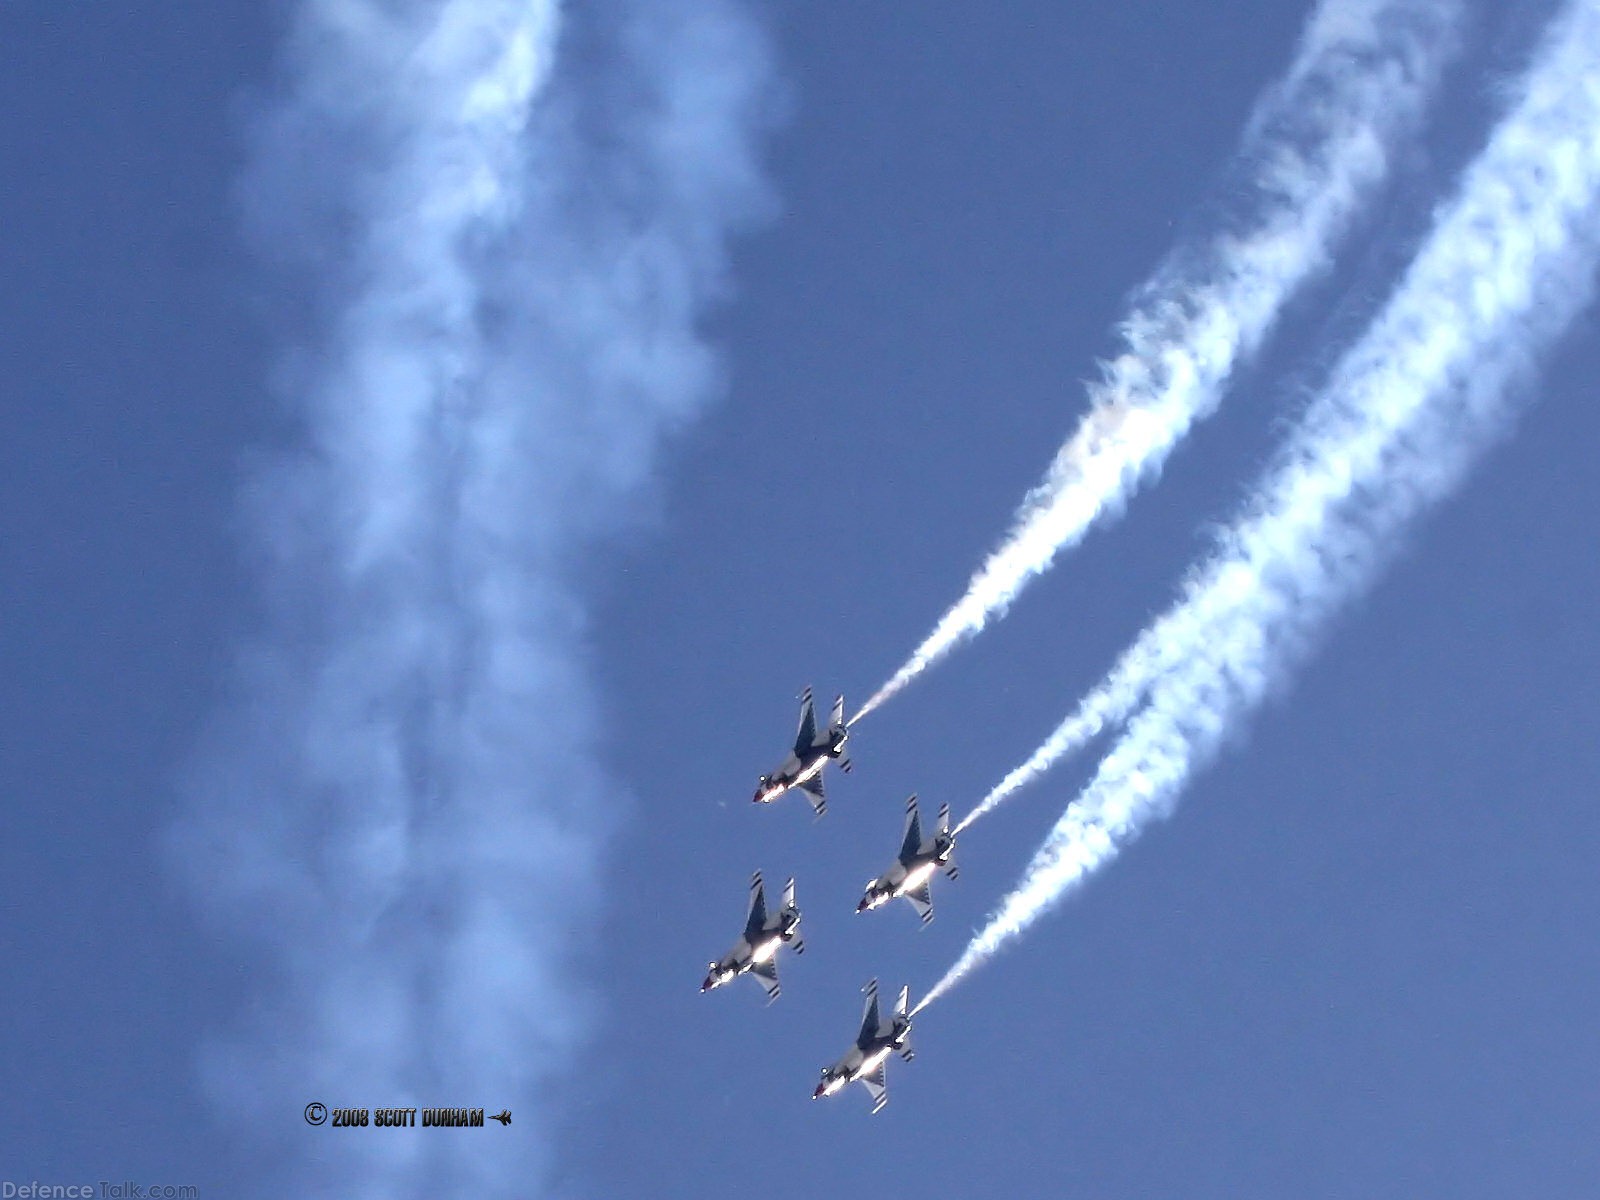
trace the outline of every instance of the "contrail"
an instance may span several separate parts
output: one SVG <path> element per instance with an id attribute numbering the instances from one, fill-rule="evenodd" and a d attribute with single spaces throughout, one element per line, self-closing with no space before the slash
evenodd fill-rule
<path id="1" fill-rule="evenodd" d="M 621 0 L 559 14 L 555 0 L 302 0 L 295 12 L 275 94 L 261 112 L 242 192 L 262 254 L 291 271 L 283 307 L 300 347 L 281 372 L 294 426 L 249 481 L 245 524 L 264 608 L 190 774 L 188 811 L 168 851 L 206 915 L 239 939 L 218 944 L 240 967 L 220 985 L 244 1010 L 202 1053 L 202 1081 L 233 1127 L 265 1132 L 258 1194 L 341 1197 L 525 1197 L 542 1194 L 557 1147 L 549 1126 L 589 1032 L 605 1016 L 584 982 L 618 788 L 601 765 L 599 715 L 587 664 L 583 580 L 593 575 L 594 544 L 640 508 L 662 432 L 689 420 L 718 390 L 717 362 L 695 325 L 725 285 L 727 237 L 771 206 L 756 156 L 773 111 L 767 38 L 735 0 Z M 405 1130 L 307 1131 L 300 1112 L 311 1101 L 329 1106 L 511 1108 L 515 1135 L 494 1141 Z"/>
<path id="2" fill-rule="evenodd" d="M 1179 245 L 1142 289 L 1120 333 L 1126 347 L 1088 391 L 1089 411 L 1020 508 L 1008 535 L 970 580 L 965 593 L 852 721 L 871 712 L 1008 607 L 1020 591 L 1103 517 L 1119 512 L 1144 480 L 1155 474 L 1191 426 L 1214 412 L 1233 368 L 1258 350 L 1291 295 L 1326 268 L 1332 249 L 1388 173 L 1389 147 L 1415 129 L 1454 46 L 1458 0 L 1324 0 L 1311 19 L 1289 74 L 1258 103 L 1242 144 L 1238 165 L 1252 208 L 1201 243 Z"/>
<path id="3" fill-rule="evenodd" d="M 1409 521 L 1452 490 L 1477 458 L 1509 425 L 1536 359 L 1590 302 L 1600 250 L 1600 3 L 1583 0 L 1558 17 L 1521 86 L 1516 106 L 1494 132 L 1371 329 L 1343 359 L 1247 514 L 1223 539 L 1222 548 L 1124 662 L 1161 662 L 1160 676 L 1145 679 L 1138 664 L 1127 675 L 1145 684 L 1149 697 L 1083 792 L 1060 819 L 1018 885 L 922 1004 L 930 1004 L 1170 809 L 1190 773 L 1211 759 L 1228 733 L 1305 654 L 1333 611 L 1371 581 Z"/>

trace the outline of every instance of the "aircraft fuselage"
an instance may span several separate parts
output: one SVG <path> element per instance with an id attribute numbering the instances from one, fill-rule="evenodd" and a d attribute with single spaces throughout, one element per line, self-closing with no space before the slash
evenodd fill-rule
<path id="1" fill-rule="evenodd" d="M 828 742 L 792 752 L 772 774 L 763 776 L 752 800 L 757 803 L 771 803 L 789 790 L 813 778 L 832 760 L 842 756 L 844 746 L 848 739 L 848 731 L 829 729 Z"/>
<path id="2" fill-rule="evenodd" d="M 742 936 L 730 952 L 712 966 L 702 986 L 702 991 L 709 991 L 728 983 L 749 971 L 756 965 L 773 959 L 784 944 L 793 942 L 798 935 L 799 912 L 785 909 L 777 914 L 776 921 L 752 939 L 749 935 Z"/>
<path id="3" fill-rule="evenodd" d="M 753 798 L 756 803 L 771 803 L 789 790 L 815 777 L 828 762 L 829 756 L 825 749 L 820 747 L 803 758 L 793 754 L 771 775 L 764 777 Z"/>
<path id="4" fill-rule="evenodd" d="M 874 909 L 921 886 L 938 870 L 948 863 L 953 853 L 953 838 L 939 837 L 925 845 L 925 849 L 906 859 L 897 860 L 886 873 L 869 884 L 858 911 Z"/>
<path id="5" fill-rule="evenodd" d="M 874 1037 L 864 1044 L 855 1046 L 840 1060 L 828 1069 L 825 1077 L 813 1094 L 813 1099 L 831 1095 L 852 1083 L 861 1081 L 885 1062 L 890 1055 L 904 1044 L 909 1033 L 909 1023 L 897 1022 L 890 1035 L 883 1037 Z"/>

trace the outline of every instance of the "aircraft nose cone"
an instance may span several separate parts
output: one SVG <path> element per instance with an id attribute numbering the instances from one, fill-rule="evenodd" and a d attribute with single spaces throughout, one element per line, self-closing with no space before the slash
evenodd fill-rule
<path id="1" fill-rule="evenodd" d="M 710 977 L 707 977 L 703 982 L 700 989 L 702 993 L 713 989 L 714 983 Z"/>
<path id="2" fill-rule="evenodd" d="M 812 1099 L 820 1098 L 825 1095 L 825 1084 L 819 1083 L 813 1093 Z"/>
<path id="3" fill-rule="evenodd" d="M 870 906 L 869 900 L 864 897 L 859 902 L 856 911 L 859 913 L 864 912 L 869 910 Z"/>

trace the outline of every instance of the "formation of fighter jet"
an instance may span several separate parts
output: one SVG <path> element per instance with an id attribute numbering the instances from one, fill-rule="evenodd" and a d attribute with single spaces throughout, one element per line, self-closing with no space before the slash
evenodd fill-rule
<path id="1" fill-rule="evenodd" d="M 785 944 L 792 946 L 796 953 L 803 953 L 804 943 L 799 933 L 800 915 L 795 899 L 795 880 L 787 879 L 783 895 L 783 906 L 769 917 L 765 900 L 762 877 L 759 871 L 752 876 L 749 908 L 743 932 L 729 953 L 719 960 L 709 963 L 709 970 L 701 988 L 702 994 L 747 973 L 763 985 L 770 1004 L 781 992 L 776 966 L 776 953 Z"/>
<path id="2" fill-rule="evenodd" d="M 785 885 L 782 908 L 769 916 L 760 872 L 752 876 L 749 908 L 744 930 L 728 954 L 710 964 L 701 988 L 703 994 L 747 973 L 762 985 L 770 1002 L 781 994 L 775 959 L 785 944 L 803 953 L 793 877 Z M 892 1052 L 911 1062 L 909 988 L 903 988 L 887 1021 L 880 1016 L 876 978 L 868 984 L 862 1022 L 853 1045 L 839 1061 L 824 1069 L 812 1098 L 830 1095 L 860 1081 L 871 1095 L 874 1114 L 887 1104 L 886 1061 Z M 924 839 L 915 793 L 908 798 L 906 828 L 896 860 L 886 873 L 869 883 L 856 911 L 878 908 L 896 897 L 905 897 L 925 924 L 932 918 L 931 879 L 936 870 L 957 878 L 948 805 L 941 805 L 932 836 Z M 842 754 L 849 735 L 842 695 L 835 699 L 827 728 L 819 730 L 810 686 L 801 695 L 799 723 L 792 750 L 772 773 L 761 776 L 753 801 L 769 804 L 793 787 L 805 791 L 818 817 L 827 810 L 822 771 L 832 761 L 848 772 L 852 765 Z"/>
<path id="3" fill-rule="evenodd" d="M 941 805 L 932 838 L 923 839 L 916 797 L 914 793 L 907 799 L 907 820 L 903 841 L 895 862 L 885 873 L 867 884 L 865 893 L 857 906 L 857 912 L 864 912 L 881 906 L 898 897 L 907 898 L 925 925 L 932 920 L 931 877 L 941 868 L 952 880 L 958 877 L 958 869 L 953 860 L 954 840 L 949 828 L 949 809 L 947 804 Z"/>
<path id="4" fill-rule="evenodd" d="M 818 817 L 826 812 L 826 801 L 822 772 L 828 762 L 837 760 L 842 771 L 850 772 L 850 760 L 841 756 L 849 735 L 844 716 L 844 699 L 842 694 L 835 699 L 829 724 L 825 731 L 818 730 L 811 688 L 807 687 L 802 694 L 799 724 L 793 748 L 783 762 L 770 774 L 761 775 L 753 799 L 755 803 L 770 803 L 794 786 L 806 792 Z"/>
<path id="5" fill-rule="evenodd" d="M 880 1017 L 877 990 L 877 979 L 872 979 L 866 987 L 867 998 L 861 1026 L 854 1043 L 841 1059 L 821 1071 L 821 1078 L 813 1094 L 813 1099 L 834 1094 L 853 1082 L 861 1082 L 871 1095 L 873 1114 L 882 1109 L 887 1102 L 886 1061 L 891 1053 L 898 1053 L 909 1063 L 915 1055 L 910 1042 L 911 1021 L 908 1010 L 909 988 L 903 986 L 890 1019 L 885 1021 Z"/>

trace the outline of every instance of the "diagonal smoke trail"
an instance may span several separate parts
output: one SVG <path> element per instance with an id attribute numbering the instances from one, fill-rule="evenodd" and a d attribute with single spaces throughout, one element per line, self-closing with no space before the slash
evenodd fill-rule
<path id="1" fill-rule="evenodd" d="M 1240 151 L 1240 164 L 1253 205 L 1230 229 L 1176 249 L 1143 288 L 1121 332 L 1127 349 L 1104 368 L 1104 380 L 1089 389 L 1089 411 L 1020 508 L 1008 536 L 970 580 L 966 591 L 907 660 L 851 720 L 867 715 L 1007 608 L 1018 593 L 1102 517 L 1118 512 L 1143 480 L 1154 474 L 1193 424 L 1214 412 L 1234 365 L 1256 353 L 1288 299 L 1326 266 L 1333 247 L 1387 174 L 1390 145 L 1414 130 L 1454 45 L 1457 0 L 1323 0 L 1308 27 L 1289 75 L 1258 104 Z"/>
<path id="2" fill-rule="evenodd" d="M 1168 812 L 1191 772 L 1213 757 L 1224 737 L 1309 650 L 1333 610 L 1372 580 L 1407 523 L 1454 488 L 1482 451 L 1508 426 L 1537 357 L 1590 302 L 1600 250 L 1600 1 L 1581 0 L 1556 20 L 1514 105 L 1464 178 L 1458 196 L 1438 213 L 1430 236 L 1374 325 L 1341 362 L 1248 513 L 1169 613 L 1142 640 L 1166 668 L 1148 682 L 1148 700 L 1031 862 L 1020 883 L 923 1003 L 937 998 L 1111 858 L 1150 822 Z"/>
<path id="3" fill-rule="evenodd" d="M 207 915 L 250 945 L 246 1014 L 201 1056 L 206 1085 L 220 1106 L 268 1136 L 261 1191 L 299 1196 L 520 1198 L 543 1193 L 553 1156 L 555 1104 L 593 1020 L 582 979 L 614 789 L 600 765 L 598 715 L 585 661 L 584 581 L 592 542 L 625 520 L 650 478 L 656 443 L 715 393 L 717 366 L 694 326 L 723 286 L 727 235 L 768 207 L 755 153 L 771 114 L 767 41 L 736 0 L 623 0 L 558 16 L 555 0 L 301 0 L 289 35 L 281 91 L 263 116 L 244 189 L 264 251 L 303 270 L 314 319 L 288 375 L 299 436 L 251 480 L 249 533 L 266 595 L 264 619 L 234 675 L 234 697 L 195 758 L 188 815 L 173 832 L 169 853 Z M 310 1100 L 340 1105 L 511 1107 L 521 1134 L 485 1155 L 479 1141 L 401 1130 L 305 1143 L 300 1110 Z"/>

